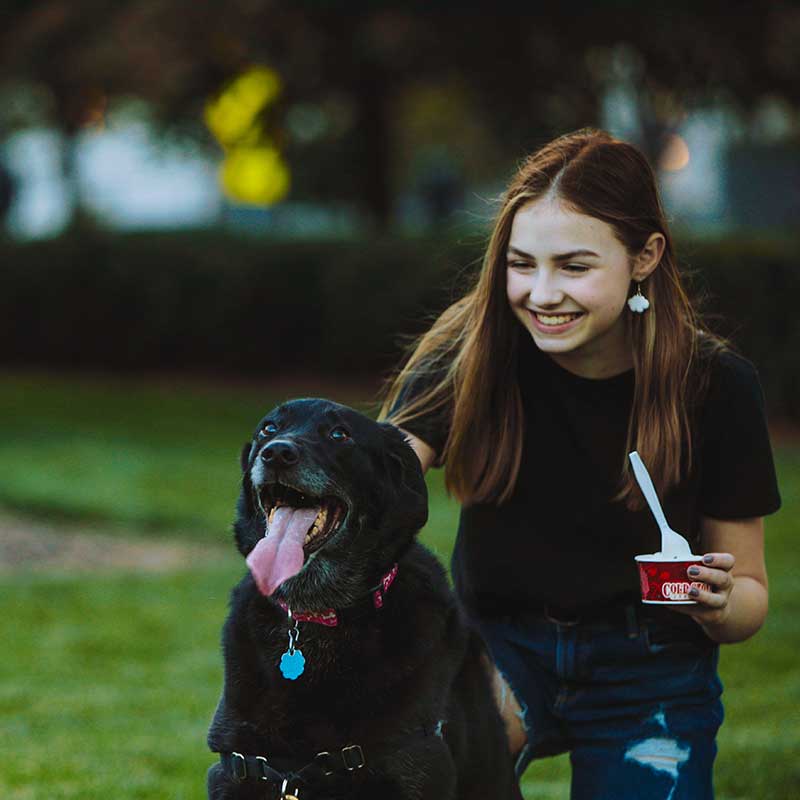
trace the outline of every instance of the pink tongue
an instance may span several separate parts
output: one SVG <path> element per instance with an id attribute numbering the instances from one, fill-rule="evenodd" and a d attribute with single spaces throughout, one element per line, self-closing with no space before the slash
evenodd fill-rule
<path id="1" fill-rule="evenodd" d="M 304 563 L 303 544 L 306 534 L 320 511 L 320 507 L 294 509 L 288 506 L 281 506 L 276 510 L 271 523 L 267 527 L 267 534 L 261 539 L 245 560 L 261 593 L 267 596 L 271 595 L 280 584 L 300 571 Z"/>

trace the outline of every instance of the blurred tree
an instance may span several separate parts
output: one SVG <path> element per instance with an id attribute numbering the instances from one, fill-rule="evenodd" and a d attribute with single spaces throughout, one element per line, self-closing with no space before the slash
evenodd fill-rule
<path id="1" fill-rule="evenodd" d="M 14 195 L 14 181 L 11 175 L 1 161 L 0 163 L 0 223 L 2 223 L 11 205 Z"/>
<path id="2" fill-rule="evenodd" d="M 775 95 L 796 111 L 800 102 L 800 7 L 795 0 L 732 3 L 716 0 L 639 3 L 634 0 L 601 0 L 533 6 L 385 0 L 225 0 L 128 0 L 121 4 L 112 0 L 5 0 L 0 49 L 0 66 L 6 81 L 46 87 L 51 101 L 47 115 L 64 133 L 68 143 L 82 127 L 100 123 L 112 100 L 132 94 L 147 100 L 164 123 L 195 132 L 206 101 L 252 64 L 275 68 L 285 87 L 279 101 L 265 109 L 261 125 L 291 164 L 293 196 L 352 203 L 381 229 L 391 223 L 399 137 L 396 111 L 411 86 L 458 84 L 465 88 L 466 113 L 476 116 L 487 133 L 472 140 L 490 144 L 489 161 L 512 164 L 519 155 L 552 135 L 597 122 L 604 93 L 622 81 L 639 103 L 639 142 L 655 160 L 686 110 L 721 98 L 747 114 L 764 94 Z M 70 146 L 66 145 L 65 171 L 71 171 Z"/>

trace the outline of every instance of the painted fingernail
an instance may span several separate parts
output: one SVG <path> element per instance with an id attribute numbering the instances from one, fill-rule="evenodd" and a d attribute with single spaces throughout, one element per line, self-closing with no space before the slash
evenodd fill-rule
<path id="1" fill-rule="evenodd" d="M 705 555 L 703 558 L 703 563 L 708 564 L 712 563 L 713 561 L 713 555 Z"/>
<path id="2" fill-rule="evenodd" d="M 693 566 L 688 569 L 688 574 L 694 576 L 696 576 L 700 574 L 700 570 L 697 566 Z"/>
<path id="3" fill-rule="evenodd" d="M 699 595 L 699 590 L 695 587 L 691 587 L 689 591 L 689 595 L 695 597 Z"/>

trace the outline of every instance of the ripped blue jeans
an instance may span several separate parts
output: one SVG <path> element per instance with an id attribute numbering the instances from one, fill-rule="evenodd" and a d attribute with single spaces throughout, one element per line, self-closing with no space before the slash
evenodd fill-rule
<path id="1" fill-rule="evenodd" d="M 559 622 L 540 614 L 492 619 L 472 619 L 485 639 L 496 665 L 518 700 L 528 741 L 515 763 L 518 778 L 534 759 L 569 751 L 572 770 L 571 800 L 713 800 L 712 769 L 716 751 L 715 735 L 723 720 L 722 685 L 717 673 L 719 649 L 692 619 L 665 609 L 636 604 L 620 608 L 601 621 Z"/>

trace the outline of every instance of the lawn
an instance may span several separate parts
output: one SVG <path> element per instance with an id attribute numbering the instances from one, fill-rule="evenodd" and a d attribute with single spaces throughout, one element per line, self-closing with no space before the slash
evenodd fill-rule
<path id="1" fill-rule="evenodd" d="M 205 732 L 220 691 L 221 661 L 218 641 L 229 589 L 242 573 L 241 561 L 232 553 L 216 562 L 169 575 L 121 573 L 85 574 L 17 572 L 0 577 L 0 635 L 5 648 L 0 674 L 0 799 L 13 800 L 204 798 L 204 774 L 213 757 L 205 748 Z M 322 394 L 368 411 L 375 408 L 365 390 L 319 386 L 296 391 L 255 386 L 217 388 L 185 382 L 142 382 L 7 375 L 0 377 L 0 507 L 56 519 L 103 521 L 106 529 L 135 530 L 149 537 L 178 536 L 185 542 L 228 542 L 231 513 L 238 489 L 238 452 L 257 419 L 275 402 L 300 394 Z M 784 509 L 766 521 L 772 610 L 764 630 L 750 642 L 723 649 L 721 670 L 726 689 L 726 722 L 720 734 L 716 774 L 717 795 L 720 800 L 800 797 L 800 673 L 796 664 L 796 622 L 800 608 L 796 577 L 800 563 L 793 524 L 800 510 L 800 449 L 778 446 L 776 452 Z M 444 495 L 441 471 L 430 472 L 431 516 L 421 539 L 446 561 L 450 557 L 458 506 Z M 525 791 L 528 798 L 568 798 L 569 770 L 566 756 L 534 763 L 526 774 Z"/>

